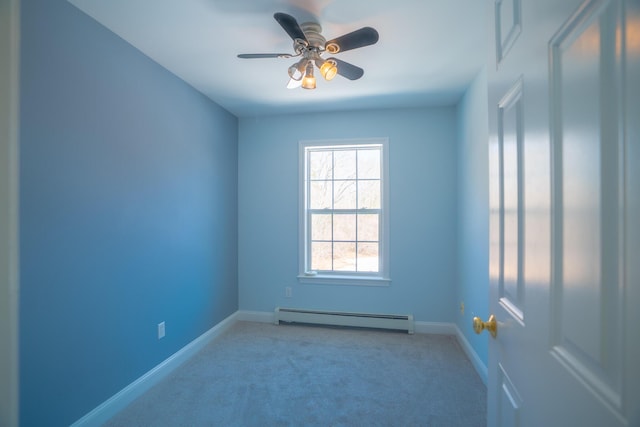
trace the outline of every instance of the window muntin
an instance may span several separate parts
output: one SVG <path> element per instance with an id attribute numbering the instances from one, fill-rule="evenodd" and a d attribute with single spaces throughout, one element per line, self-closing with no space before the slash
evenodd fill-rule
<path id="1" fill-rule="evenodd" d="M 386 183 L 384 178 L 386 174 L 385 153 L 386 139 L 362 141 L 324 142 L 319 143 L 307 142 L 301 143 L 301 169 L 302 173 L 301 200 L 301 277 L 318 276 L 329 277 L 386 279 L 387 274 L 386 227 L 384 204 Z"/>

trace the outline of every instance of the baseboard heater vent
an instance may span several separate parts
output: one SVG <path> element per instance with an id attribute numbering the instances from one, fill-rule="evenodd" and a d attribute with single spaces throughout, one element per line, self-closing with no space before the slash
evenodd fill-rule
<path id="1" fill-rule="evenodd" d="M 277 307 L 275 311 L 274 321 L 276 325 L 281 322 L 315 324 L 384 329 L 402 330 L 406 331 L 410 334 L 414 334 L 414 320 L 412 315 L 373 314 L 367 313 L 336 312 L 313 310 L 307 310 Z"/>

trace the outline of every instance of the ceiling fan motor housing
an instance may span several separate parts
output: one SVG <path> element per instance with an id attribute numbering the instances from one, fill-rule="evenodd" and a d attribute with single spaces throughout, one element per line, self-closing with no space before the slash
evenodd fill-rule
<path id="1" fill-rule="evenodd" d="M 316 23 L 311 22 L 301 23 L 300 27 L 304 33 L 310 46 L 323 51 L 326 41 L 326 39 L 321 34 L 322 29 L 321 25 Z"/>

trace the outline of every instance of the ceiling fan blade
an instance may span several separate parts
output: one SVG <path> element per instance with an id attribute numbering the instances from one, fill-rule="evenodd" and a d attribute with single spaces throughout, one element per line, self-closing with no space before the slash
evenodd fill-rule
<path id="1" fill-rule="evenodd" d="M 368 27 L 364 27 L 360 29 L 331 40 L 326 42 L 325 49 L 330 53 L 334 54 L 370 45 L 375 44 L 379 39 L 379 34 L 374 28 Z"/>
<path id="2" fill-rule="evenodd" d="M 262 54 L 238 54 L 237 57 L 240 58 L 247 59 L 268 58 L 289 58 L 293 57 L 293 55 L 284 53 L 266 53 Z"/>
<path id="3" fill-rule="evenodd" d="M 336 58 L 330 58 L 326 61 L 335 61 L 337 68 L 337 74 L 338 74 L 348 79 L 352 80 L 356 80 L 362 77 L 364 73 L 363 69 L 347 62 L 340 60 Z"/>
<path id="4" fill-rule="evenodd" d="M 300 39 L 308 42 L 304 33 L 296 20 L 293 16 L 283 13 L 275 13 L 274 17 L 276 20 L 293 40 Z"/>

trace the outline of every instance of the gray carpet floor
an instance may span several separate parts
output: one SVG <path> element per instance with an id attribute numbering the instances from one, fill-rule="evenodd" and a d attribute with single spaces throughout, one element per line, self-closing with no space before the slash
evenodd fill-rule
<path id="1" fill-rule="evenodd" d="M 239 322 L 108 422 L 107 426 L 403 426 L 463 427 L 486 426 L 486 388 L 453 336 L 414 334 L 358 329 L 346 329 L 293 325 L 279 325 Z"/>

